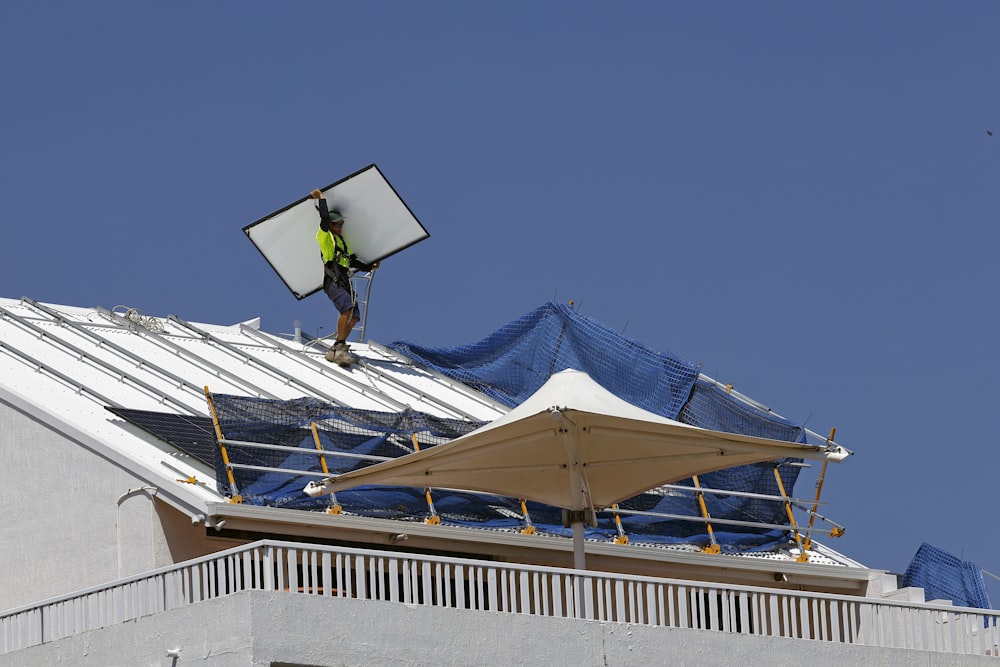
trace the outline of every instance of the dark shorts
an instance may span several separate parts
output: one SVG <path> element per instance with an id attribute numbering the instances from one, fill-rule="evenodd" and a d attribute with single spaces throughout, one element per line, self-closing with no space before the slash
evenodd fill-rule
<path id="1" fill-rule="evenodd" d="M 358 306 L 352 296 L 351 293 L 339 286 L 331 280 L 325 288 L 325 292 L 339 313 L 343 314 L 347 312 L 354 311 L 354 315 L 360 319 L 360 314 Z"/>

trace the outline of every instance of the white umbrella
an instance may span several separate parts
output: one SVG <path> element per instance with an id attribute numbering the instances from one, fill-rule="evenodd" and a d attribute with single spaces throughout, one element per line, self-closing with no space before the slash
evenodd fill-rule
<path id="1" fill-rule="evenodd" d="M 581 570 L 584 566 L 583 522 L 596 511 L 661 485 L 724 468 L 789 457 L 841 461 L 852 453 L 837 445 L 817 446 L 701 429 L 638 408 L 604 389 L 582 371 L 566 370 L 555 374 L 534 394 L 501 418 L 448 443 L 307 485 L 304 491 L 312 497 L 362 485 L 377 485 L 450 488 L 484 492 L 536 501 L 571 511 L 574 538 L 574 565 Z"/>

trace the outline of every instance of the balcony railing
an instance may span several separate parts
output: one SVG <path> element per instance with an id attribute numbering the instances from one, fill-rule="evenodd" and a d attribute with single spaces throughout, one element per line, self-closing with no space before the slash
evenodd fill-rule
<path id="1" fill-rule="evenodd" d="M 260 541 L 86 590 L 0 613 L 0 653 L 5 653 L 207 600 L 249 590 L 281 591 L 318 596 L 341 597 L 461 609 L 572 618 L 928 651 L 998 656 L 1000 611 L 636 576 L 337 547 L 270 541 Z"/>

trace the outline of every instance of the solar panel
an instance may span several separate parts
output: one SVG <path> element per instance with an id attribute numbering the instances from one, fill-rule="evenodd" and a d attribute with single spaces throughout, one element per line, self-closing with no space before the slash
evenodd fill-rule
<path id="1" fill-rule="evenodd" d="M 343 214 L 346 220 L 342 234 L 361 261 L 369 263 L 382 260 L 426 238 L 430 235 L 374 163 L 322 189 L 329 206 Z M 318 246 L 315 239 L 319 224 L 316 201 L 306 196 L 242 229 L 298 300 L 322 289 L 324 273 Z"/>
<path id="2" fill-rule="evenodd" d="M 146 432 L 170 444 L 209 466 L 214 466 L 217 448 L 214 426 L 210 418 L 114 407 L 105 407 L 109 411 Z"/>

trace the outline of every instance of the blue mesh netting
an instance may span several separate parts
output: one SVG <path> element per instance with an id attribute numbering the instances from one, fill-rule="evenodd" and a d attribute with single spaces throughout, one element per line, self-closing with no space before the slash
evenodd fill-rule
<path id="1" fill-rule="evenodd" d="M 570 368 L 585 371 L 599 384 L 625 400 L 651 412 L 704 428 L 796 442 L 806 442 L 802 427 L 738 400 L 700 377 L 695 365 L 673 355 L 661 353 L 626 337 L 560 303 L 550 302 L 502 327 L 476 343 L 449 348 L 427 347 L 399 340 L 388 347 L 447 376 L 475 388 L 508 406 L 515 406 L 539 389 L 553 373 Z M 648 516 L 624 515 L 622 524 L 634 539 L 654 542 L 707 544 L 709 539 L 702 523 Z M 775 501 L 705 494 L 708 512 L 713 518 L 785 525 L 789 524 L 784 505 Z M 703 487 L 778 495 L 773 463 L 732 468 L 699 476 Z M 695 495 L 690 493 L 647 493 L 621 503 L 620 507 L 662 514 L 700 516 Z M 722 545 L 743 549 L 769 546 L 788 539 L 788 531 L 748 527 L 715 525 L 715 535 Z M 793 466 L 779 467 L 787 493 L 791 494 L 799 469 Z M 589 538 L 615 534 L 612 518 L 588 533 Z M 685 480 L 680 486 L 693 486 L 693 480 Z"/>
<path id="2" fill-rule="evenodd" d="M 565 305 L 550 302 L 508 324 L 476 343 L 449 348 L 426 347 L 403 341 L 391 343 L 389 347 L 479 391 L 510 407 L 518 405 L 541 387 L 553 373 L 570 368 L 586 371 L 594 380 L 616 395 L 637 406 L 670 418 L 675 418 L 687 400 L 698 374 L 696 366 L 677 357 L 658 353 L 639 343 L 626 338 L 592 320 L 581 316 Z"/>
<path id="3" fill-rule="evenodd" d="M 428 348 L 405 342 L 391 343 L 391 349 L 513 407 L 535 392 L 554 373 L 571 367 L 588 373 L 595 381 L 630 403 L 660 415 L 705 428 L 804 443 L 805 432 L 794 424 L 738 400 L 698 376 L 697 366 L 672 355 L 659 353 L 557 303 L 548 303 L 503 327 L 477 343 L 451 348 Z M 356 455 L 397 457 L 413 451 L 412 438 L 416 437 L 421 449 L 445 442 L 478 427 L 479 423 L 440 419 L 418 412 L 386 413 L 344 408 L 313 399 L 278 401 L 215 394 L 214 404 L 225 439 L 298 447 L 303 452 L 271 451 L 231 444 L 227 448 L 239 492 L 247 503 L 306 509 L 326 508 L 329 498 L 310 498 L 301 491 L 311 478 L 291 471 L 320 471 L 310 424 L 315 422 L 331 473 L 341 473 L 373 463 Z M 620 508 L 645 514 L 621 514 L 623 527 L 633 542 L 705 545 L 710 542 L 703 523 L 655 515 L 701 516 L 694 493 L 659 489 L 622 502 Z M 524 525 L 519 502 L 514 499 L 434 489 L 433 503 L 443 523 L 513 529 Z M 429 514 L 426 499 L 421 489 L 359 487 L 336 495 L 345 511 L 366 516 L 418 521 Z M 705 494 L 705 503 L 713 519 L 788 525 L 784 503 L 732 495 Z M 701 485 L 708 488 L 778 495 L 774 463 L 736 467 L 700 476 Z M 715 536 L 724 550 L 748 550 L 771 547 L 790 539 L 788 530 L 714 524 Z M 570 535 L 562 526 L 560 509 L 528 502 L 530 521 L 544 533 Z M 589 539 L 612 539 L 617 533 L 613 514 L 601 513 L 598 526 L 585 531 Z M 797 467 L 779 466 L 783 482 L 790 495 L 798 474 Z M 216 471 L 220 492 L 230 492 L 226 469 L 219 460 Z M 285 473 L 239 467 L 244 465 L 289 470 Z M 692 488 L 692 479 L 677 484 Z"/>
<path id="4" fill-rule="evenodd" d="M 923 588 L 926 600 L 951 600 L 954 604 L 965 607 L 990 609 L 989 595 L 980 568 L 970 561 L 964 560 L 927 543 L 923 543 L 914 556 L 901 579 L 902 586 Z"/>

